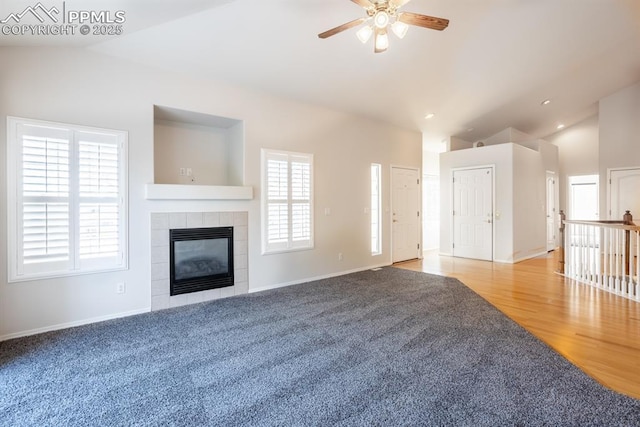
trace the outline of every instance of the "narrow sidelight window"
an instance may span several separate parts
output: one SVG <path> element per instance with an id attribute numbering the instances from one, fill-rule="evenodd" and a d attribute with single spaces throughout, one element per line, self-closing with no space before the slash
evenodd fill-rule
<path id="1" fill-rule="evenodd" d="M 371 251 L 372 255 L 379 255 L 382 253 L 381 244 L 381 164 L 371 164 L 371 206 L 370 210 L 371 216 Z"/>

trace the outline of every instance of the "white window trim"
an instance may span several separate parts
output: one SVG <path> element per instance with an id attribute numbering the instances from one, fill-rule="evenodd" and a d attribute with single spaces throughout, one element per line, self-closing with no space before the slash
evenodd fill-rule
<path id="1" fill-rule="evenodd" d="M 261 229 L 262 245 L 262 255 L 274 254 L 309 250 L 314 249 L 314 154 L 277 150 L 265 149 L 261 149 L 261 184 L 262 190 L 261 203 L 262 231 Z M 291 157 L 299 157 L 308 159 L 310 167 L 310 196 L 309 200 L 310 210 L 310 236 L 309 240 L 293 242 L 291 238 L 291 215 L 289 215 L 289 240 L 284 244 L 279 244 L 270 246 L 268 242 L 268 202 L 267 159 L 271 156 L 286 156 L 288 160 L 288 168 L 291 169 Z M 292 204 L 291 191 L 291 182 L 289 181 L 288 187 L 289 195 L 287 204 L 290 213 Z"/>
<path id="2" fill-rule="evenodd" d="M 124 270 L 128 269 L 128 132 L 124 131 L 90 127 L 24 118 L 7 116 L 7 226 L 8 282 L 20 282 L 62 277 Z M 18 125 L 30 125 L 64 129 L 74 133 L 88 132 L 109 134 L 117 137 L 119 146 L 119 180 L 121 184 L 119 190 L 119 234 L 120 250 L 117 259 L 109 268 L 89 261 L 82 262 L 87 266 L 80 269 L 77 260 L 72 259 L 59 268 L 42 272 L 31 272 L 27 274 L 21 274 L 21 239 L 17 228 L 18 220 L 21 216 L 22 206 L 18 204 L 18 186 L 20 185 L 19 172 L 22 168 L 19 164 L 21 149 L 18 140 Z M 72 246 L 77 246 L 77 235 L 71 230 L 70 241 Z M 75 227 L 75 219 L 71 219 L 70 227 Z"/>

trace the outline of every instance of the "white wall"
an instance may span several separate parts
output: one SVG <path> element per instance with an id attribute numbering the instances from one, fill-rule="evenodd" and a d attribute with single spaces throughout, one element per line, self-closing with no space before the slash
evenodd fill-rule
<path id="1" fill-rule="evenodd" d="M 513 254 L 506 261 L 515 262 L 545 253 L 547 240 L 546 229 L 546 169 L 544 159 L 540 153 L 513 143 Z"/>
<path id="2" fill-rule="evenodd" d="M 442 153 L 440 157 L 441 185 L 441 214 L 440 253 L 450 255 L 452 246 L 452 169 L 491 165 L 495 166 L 494 217 L 494 260 L 501 262 L 516 262 L 546 252 L 546 170 L 558 172 L 558 155 L 556 146 L 542 140 L 537 140 L 530 145 L 537 147 L 537 151 L 518 144 L 508 143 Z"/>
<path id="3" fill-rule="evenodd" d="M 244 89 L 155 70 L 84 50 L 0 48 L 3 63 L 0 72 L 0 142 L 0 164 L 6 164 L 6 115 L 124 130 L 129 132 L 129 175 L 130 267 L 128 271 L 7 284 L 7 247 L 0 245 L 0 338 L 103 318 L 113 317 L 148 310 L 150 306 L 149 212 L 249 211 L 249 289 L 258 289 L 371 266 L 390 263 L 390 223 L 388 213 L 383 216 L 383 255 L 375 257 L 370 256 L 369 217 L 362 212 L 369 206 L 370 162 L 383 164 L 383 212 L 389 209 L 390 168 L 391 164 L 419 168 L 421 163 L 421 135 L 374 121 L 313 106 L 281 99 Z M 153 151 L 153 104 L 185 110 L 240 119 L 245 121 L 245 185 L 253 186 L 255 196 L 252 201 L 202 201 L 196 202 L 146 201 L 143 187 L 154 180 Z M 260 151 L 262 147 L 313 153 L 315 157 L 315 250 L 265 256 L 260 255 Z M 0 234 L 6 236 L 6 175 L 0 175 Z M 126 294 L 115 294 L 115 283 L 123 281 L 128 285 Z M 324 208 L 331 208 L 331 216 L 323 216 Z M 344 253 L 344 261 L 338 261 L 337 252 Z"/>
<path id="4" fill-rule="evenodd" d="M 599 107 L 599 160 L 600 190 L 600 219 L 608 219 L 607 204 L 607 185 L 602 185 L 607 182 L 607 170 L 611 168 L 630 167 L 640 167 L 640 83 L 637 83 L 600 100 Z"/>
<path id="5" fill-rule="evenodd" d="M 240 170 L 240 165 L 229 164 L 230 153 L 231 149 L 226 129 L 182 123 L 165 121 L 154 121 L 154 172 L 156 184 L 190 184 L 213 185 L 228 185 L 228 177 L 229 171 L 236 168 Z M 189 176 L 179 174 L 179 168 L 189 168 L 193 173 Z"/>
<path id="6" fill-rule="evenodd" d="M 228 164 L 235 166 L 227 168 L 227 185 L 238 186 L 242 186 L 245 180 L 244 149 L 244 123 L 240 122 L 226 130 L 226 134 L 228 146 Z"/>
<path id="7" fill-rule="evenodd" d="M 531 140 L 532 138 L 531 136 L 514 128 L 510 127 L 489 137 L 482 140 L 485 146 L 492 145 L 502 144 L 512 142 L 521 142 Z"/>
<path id="8" fill-rule="evenodd" d="M 445 151 L 454 151 L 466 149 L 474 147 L 473 146 L 473 142 L 466 141 L 462 139 L 454 137 L 450 137 L 448 142 L 447 145 L 447 150 Z"/>
<path id="9" fill-rule="evenodd" d="M 566 200 L 568 189 L 568 176 L 591 175 L 597 175 L 599 166 L 599 117 L 596 115 L 552 135 L 545 138 L 545 139 L 558 147 L 559 167 L 559 208 L 567 212 L 568 207 Z"/>
<path id="10" fill-rule="evenodd" d="M 513 206 L 512 202 L 513 184 L 512 180 L 513 172 L 513 144 L 503 144 L 441 153 L 440 157 L 441 207 L 440 221 L 441 225 L 440 236 L 440 254 L 452 255 L 452 185 L 453 169 L 477 166 L 495 166 L 494 179 L 495 183 L 494 202 L 495 209 L 494 214 L 495 240 L 494 260 L 509 260 L 513 253 Z"/>

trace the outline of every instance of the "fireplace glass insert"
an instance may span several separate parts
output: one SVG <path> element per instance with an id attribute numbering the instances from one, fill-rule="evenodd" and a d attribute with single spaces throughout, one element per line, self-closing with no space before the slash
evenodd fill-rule
<path id="1" fill-rule="evenodd" d="M 233 227 L 217 227 L 213 228 L 170 229 L 170 296 L 230 286 L 234 285 L 233 250 Z"/>

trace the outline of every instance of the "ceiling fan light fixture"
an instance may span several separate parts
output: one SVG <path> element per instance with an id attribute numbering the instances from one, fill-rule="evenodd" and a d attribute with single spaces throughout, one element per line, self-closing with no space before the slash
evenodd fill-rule
<path id="1" fill-rule="evenodd" d="M 405 37 L 410 25 L 429 29 L 441 31 L 447 28 L 449 24 L 449 19 L 435 17 L 412 12 L 398 11 L 411 0 L 342 0 L 352 2 L 362 7 L 365 11 L 366 15 L 343 24 L 318 34 L 319 39 L 326 39 L 347 30 L 358 27 L 357 36 L 362 43 L 367 43 L 373 36 L 375 45 L 374 53 L 381 53 L 387 50 L 389 43 L 389 36 L 390 28 L 397 37 L 401 39 Z"/>
<path id="2" fill-rule="evenodd" d="M 382 33 L 383 32 L 376 34 L 375 43 L 375 49 L 378 51 L 382 51 L 386 50 L 389 46 L 389 41 L 388 36 L 386 32 Z"/>
<path id="3" fill-rule="evenodd" d="M 408 29 L 408 25 L 402 22 L 397 20 L 391 26 L 391 28 L 394 33 L 398 38 L 403 39 L 407 33 Z"/>
<path id="4" fill-rule="evenodd" d="M 374 19 L 374 23 L 376 27 L 381 29 L 386 28 L 389 24 L 390 20 L 390 16 L 389 15 L 386 11 L 382 10 L 380 10 L 375 14 Z"/>
<path id="5" fill-rule="evenodd" d="M 359 40 L 364 44 L 370 39 L 373 33 L 373 31 L 372 27 L 367 25 L 358 30 L 356 34 Z"/>

